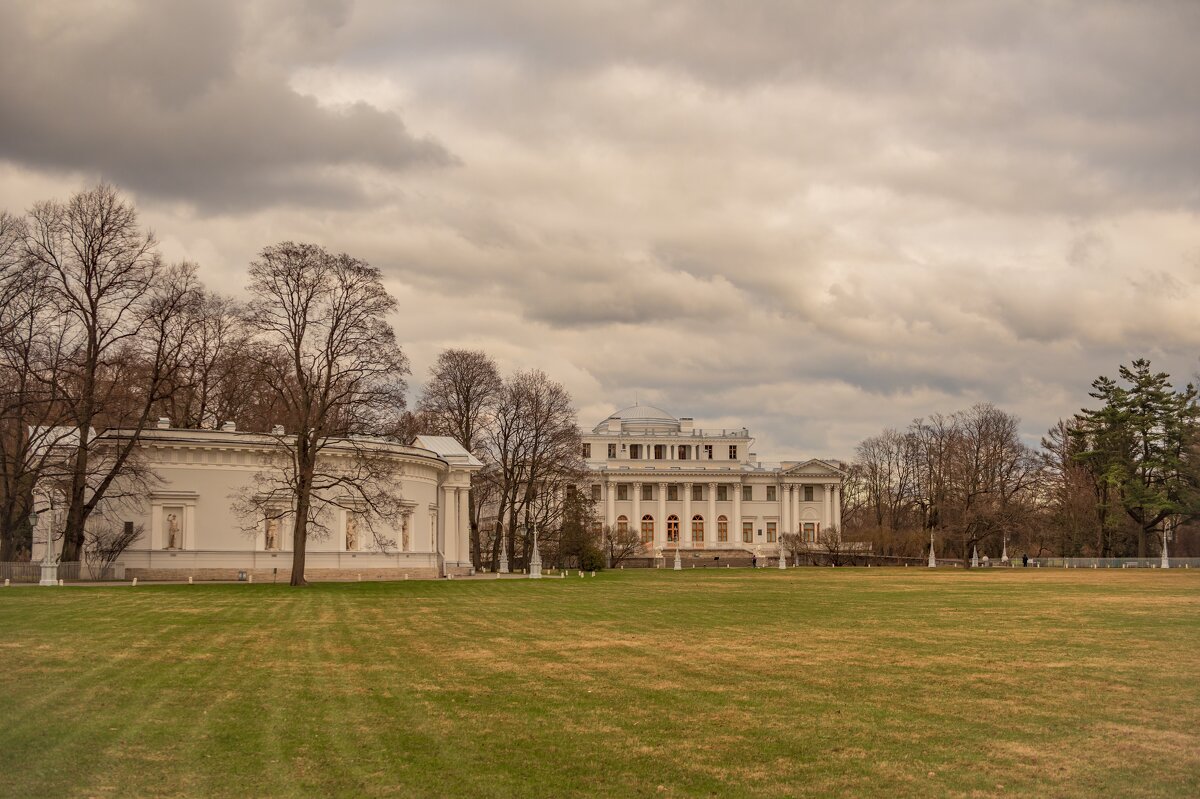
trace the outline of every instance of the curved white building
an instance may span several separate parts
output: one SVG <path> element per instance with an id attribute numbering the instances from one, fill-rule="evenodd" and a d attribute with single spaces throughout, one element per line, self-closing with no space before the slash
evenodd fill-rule
<path id="1" fill-rule="evenodd" d="M 292 519 L 286 507 L 279 507 L 279 519 L 249 519 L 236 508 L 237 498 L 254 485 L 254 475 L 262 470 L 272 449 L 271 437 L 229 429 L 217 430 L 172 429 L 164 422 L 142 434 L 137 459 L 159 477 L 140 501 L 108 513 L 109 523 L 142 526 L 143 533 L 120 559 L 125 576 L 152 579 L 237 579 L 241 571 L 257 580 L 289 580 L 292 561 Z M 421 436 L 410 447 L 383 441 L 371 442 L 372 451 L 395 465 L 396 487 L 403 509 L 397 518 L 376 524 L 372 535 L 352 510 L 339 510 L 324 522 L 331 532 L 323 537 L 310 537 L 306 546 L 306 575 L 311 579 L 396 579 L 463 574 L 470 572 L 467 495 L 471 474 L 483 465 L 451 438 Z M 352 448 L 332 446 L 322 457 L 351 458 Z M 53 514 L 43 514 L 38 525 L 54 523 Z M 34 541 L 43 540 L 44 533 L 37 532 Z M 34 560 L 42 555 L 38 546 Z"/>
<path id="2" fill-rule="evenodd" d="M 778 553 L 781 533 L 798 532 L 815 545 L 823 529 L 840 528 L 843 471 L 831 462 L 813 459 L 768 465 L 760 462 L 751 450 L 754 440 L 747 429 L 698 429 L 689 417 L 678 418 L 651 405 L 635 405 L 615 412 L 582 435 L 583 456 L 589 468 L 592 494 L 606 525 L 638 530 L 648 550 L 732 550 L 769 556 Z"/>

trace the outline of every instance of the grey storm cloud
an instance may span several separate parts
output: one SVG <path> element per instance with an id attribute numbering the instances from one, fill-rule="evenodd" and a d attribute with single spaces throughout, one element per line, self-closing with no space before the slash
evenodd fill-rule
<path id="1" fill-rule="evenodd" d="M 366 202 L 369 190 L 350 168 L 359 167 L 389 172 L 452 163 L 452 156 L 435 140 L 411 134 L 398 114 L 358 103 L 331 109 L 295 92 L 286 84 L 286 71 L 269 62 L 257 64 L 246 50 L 255 35 L 240 3 L 155 1 L 109 13 L 102 7 L 61 5 L 58 18 L 48 19 L 48 6 L 31 4 L 22 10 L 12 9 L 0 31 L 0 69 L 12 79 L 0 83 L 4 123 L 0 128 L 0 157 L 51 169 L 94 172 L 151 196 L 186 201 L 217 209 L 260 207 L 280 203 L 339 207 Z M 287 27 L 287 8 L 272 23 Z"/>
<path id="2" fill-rule="evenodd" d="M 365 258 L 383 269 L 402 307 L 394 323 L 414 362 L 415 381 L 446 345 L 486 348 L 507 369 L 540 367 L 568 385 L 589 425 L 635 396 L 712 426 L 751 425 L 762 457 L 847 456 L 865 434 L 988 399 L 1021 416 L 1027 441 L 1084 404 L 1091 379 L 1143 354 L 1184 381 L 1196 370 L 1200 343 L 1193 312 L 1200 302 L 1200 4 L 1193 2 L 860 2 L 623 0 L 575 3 L 514 0 L 372 2 L 45 0 L 6 6 L 0 33 L 0 203 L 13 210 L 100 177 L 129 189 L 171 257 L 193 259 L 221 289 L 241 285 L 247 260 L 274 239 L 312 240 Z"/>

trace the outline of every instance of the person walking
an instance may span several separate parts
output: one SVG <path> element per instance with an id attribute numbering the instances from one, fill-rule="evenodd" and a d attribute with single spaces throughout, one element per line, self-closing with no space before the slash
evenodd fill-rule
<path id="1" fill-rule="evenodd" d="M 1023 560 L 1023 567 L 1028 567 L 1029 558 L 1027 553 L 1023 553 L 1022 562 Z"/>

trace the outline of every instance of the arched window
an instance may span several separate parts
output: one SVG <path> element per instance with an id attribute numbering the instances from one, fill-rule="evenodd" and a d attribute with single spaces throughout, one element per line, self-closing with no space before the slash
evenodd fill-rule
<path id="1" fill-rule="evenodd" d="M 679 517 L 673 514 L 667 518 L 667 540 L 670 542 L 679 542 Z"/>
<path id="2" fill-rule="evenodd" d="M 642 517 L 641 524 L 641 539 L 642 543 L 648 543 L 653 539 L 654 531 L 654 520 L 652 515 L 647 514 Z"/>
<path id="3" fill-rule="evenodd" d="M 718 516 L 717 525 L 717 542 L 728 542 L 728 518 L 724 515 Z"/>
<path id="4" fill-rule="evenodd" d="M 629 528 L 628 518 L 624 515 L 619 515 L 617 521 L 617 529 L 618 533 L 627 533 Z"/>
<path id="5" fill-rule="evenodd" d="M 704 520 L 702 516 L 698 514 L 693 516 L 692 521 L 692 541 L 704 541 Z"/>

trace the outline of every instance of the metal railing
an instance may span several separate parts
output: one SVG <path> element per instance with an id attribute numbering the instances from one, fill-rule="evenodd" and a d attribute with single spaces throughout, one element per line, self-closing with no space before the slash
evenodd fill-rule
<path id="1" fill-rule="evenodd" d="M 87 565 L 79 562 L 59 562 L 57 570 L 57 578 L 66 581 L 108 581 L 124 579 L 124 565 L 117 563 L 102 571 L 89 569 Z M 41 577 L 41 561 L 30 562 L 0 562 L 0 581 L 7 579 L 14 583 L 38 583 Z"/>
<path id="2" fill-rule="evenodd" d="M 1160 557 L 1134 558 L 1090 558 L 1082 557 L 1060 558 L 1047 558 L 1043 557 L 1036 560 L 1046 567 L 1071 568 L 1160 568 L 1162 562 Z M 1190 558 L 1168 557 L 1169 568 L 1200 568 L 1200 558 Z"/>

